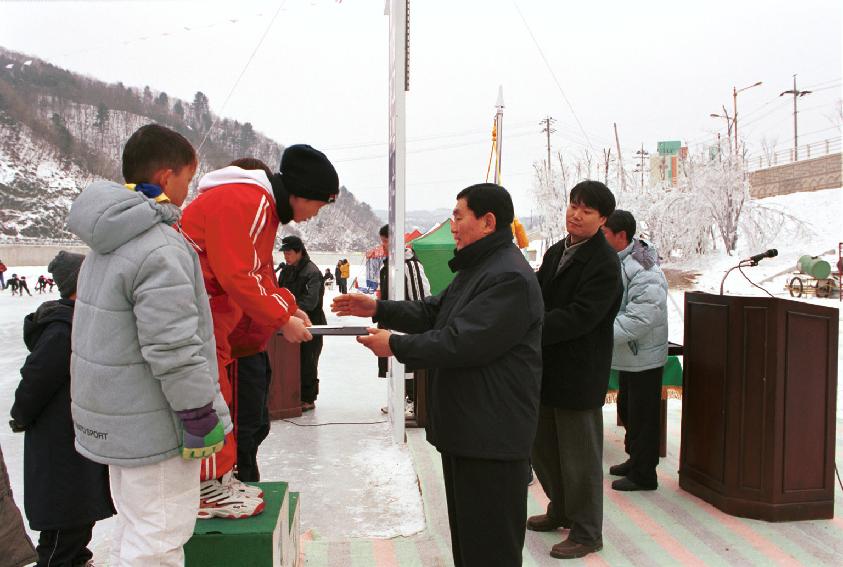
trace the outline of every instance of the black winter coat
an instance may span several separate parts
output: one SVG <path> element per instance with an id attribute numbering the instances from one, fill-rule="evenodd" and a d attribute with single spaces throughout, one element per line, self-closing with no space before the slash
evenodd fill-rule
<path id="1" fill-rule="evenodd" d="M 427 397 L 428 411 L 427 440 L 443 453 L 473 458 L 512 460 L 528 458 L 537 427 L 541 369 L 541 334 L 543 307 L 540 290 L 532 270 L 512 241 L 512 234 L 507 230 L 485 237 L 457 252 L 449 265 L 458 275 L 438 296 L 430 296 L 421 301 L 378 301 L 375 320 L 387 328 L 409 333 L 405 335 L 392 334 L 389 345 L 396 358 L 410 369 L 428 368 Z"/>
<path id="2" fill-rule="evenodd" d="M 596 234 L 579 248 L 560 273 L 556 273 L 564 247 L 564 241 L 551 246 L 547 251 L 537 275 L 544 301 L 545 313 L 542 339 L 544 364 L 541 397 L 543 405 L 564 409 L 583 410 L 603 407 L 608 386 L 613 348 L 613 322 L 621 304 L 622 286 L 618 254 L 606 241 L 599 229 Z"/>
<path id="3" fill-rule="evenodd" d="M 295 265 L 284 264 L 281 268 L 279 279 L 279 287 L 287 288 L 295 297 L 298 307 L 308 315 L 314 325 L 322 325 L 327 323 L 323 308 L 324 282 L 322 273 L 316 265 L 310 259 L 306 251 Z"/>
<path id="4" fill-rule="evenodd" d="M 77 453 L 74 446 L 74 431 L 71 416 L 70 383 L 71 329 L 74 301 L 67 299 L 45 302 L 24 320 L 24 341 L 30 353 L 21 369 L 22 379 L 16 391 L 11 416 L 20 425 L 26 428 L 24 444 L 24 509 L 32 529 L 41 531 L 89 523 L 112 516 L 115 512 L 110 496 L 108 467 L 91 461 Z"/>

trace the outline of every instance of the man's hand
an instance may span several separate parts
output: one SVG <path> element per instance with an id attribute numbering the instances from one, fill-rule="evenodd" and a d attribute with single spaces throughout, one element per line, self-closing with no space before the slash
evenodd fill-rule
<path id="1" fill-rule="evenodd" d="M 294 317 L 296 317 L 302 320 L 303 321 L 305 326 L 308 327 L 312 326 L 312 323 L 308 316 L 305 312 L 300 309 L 296 309 L 298 310 L 294 313 Z"/>
<path id="2" fill-rule="evenodd" d="M 290 317 L 287 323 L 281 327 L 281 332 L 286 340 L 292 343 L 298 343 L 310 341 L 313 337 L 307 328 L 304 321 L 297 317 Z"/>
<path id="3" fill-rule="evenodd" d="M 334 298 L 330 310 L 340 316 L 349 316 L 372 317 L 375 315 L 377 304 L 375 299 L 363 294 L 343 294 Z"/>
<path id="4" fill-rule="evenodd" d="M 373 328 L 369 328 L 368 331 L 370 334 L 366 336 L 358 336 L 356 340 L 371 350 L 377 357 L 386 357 L 393 356 L 389 343 L 391 332 L 383 329 Z"/>

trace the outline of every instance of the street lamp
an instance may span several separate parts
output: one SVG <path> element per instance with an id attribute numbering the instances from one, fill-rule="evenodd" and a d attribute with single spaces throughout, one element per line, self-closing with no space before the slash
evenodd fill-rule
<path id="1" fill-rule="evenodd" d="M 798 161 L 797 123 L 797 98 L 810 94 L 812 91 L 807 90 L 801 91 L 797 89 L 796 82 L 796 74 L 793 75 L 793 89 L 782 92 L 779 97 L 789 94 L 793 94 L 793 106 L 794 128 L 794 161 Z"/>
<path id="2" fill-rule="evenodd" d="M 738 126 L 737 115 L 737 94 L 744 91 L 754 87 L 760 86 L 762 84 L 762 80 L 741 89 L 737 89 L 733 85 L 733 114 L 734 130 L 735 150 L 736 156 L 738 153 L 738 131 L 737 124 Z"/>

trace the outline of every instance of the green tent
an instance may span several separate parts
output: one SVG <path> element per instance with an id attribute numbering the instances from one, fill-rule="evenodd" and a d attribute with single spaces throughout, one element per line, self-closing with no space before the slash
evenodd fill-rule
<path id="1" fill-rule="evenodd" d="M 411 246 L 423 266 L 430 284 L 431 294 L 435 295 L 441 292 L 453 279 L 455 274 L 449 268 L 448 261 L 452 259 L 456 245 L 451 232 L 451 220 L 447 219 L 429 232 L 411 242 Z"/>

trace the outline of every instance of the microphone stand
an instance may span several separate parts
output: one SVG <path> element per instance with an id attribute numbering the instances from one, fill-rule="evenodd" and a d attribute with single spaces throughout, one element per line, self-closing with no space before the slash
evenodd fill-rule
<path id="1" fill-rule="evenodd" d="M 738 264 L 730 268 L 725 274 L 721 281 L 720 288 L 720 294 L 722 297 L 724 290 L 724 285 L 725 281 L 729 275 L 733 270 L 745 267 L 752 267 L 757 266 L 758 261 L 748 260 L 741 260 Z"/>
<path id="2" fill-rule="evenodd" d="M 758 260 L 750 259 L 740 260 L 738 264 L 729 269 L 721 280 L 720 289 L 720 295 L 723 295 L 725 281 L 730 273 L 737 268 L 740 272 L 749 283 L 755 287 L 759 288 L 771 297 L 774 297 L 769 291 L 750 280 L 747 275 L 743 272 L 742 268 L 747 267 L 754 267 L 758 265 Z"/>

